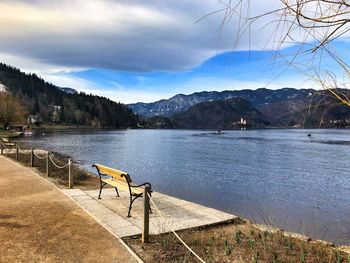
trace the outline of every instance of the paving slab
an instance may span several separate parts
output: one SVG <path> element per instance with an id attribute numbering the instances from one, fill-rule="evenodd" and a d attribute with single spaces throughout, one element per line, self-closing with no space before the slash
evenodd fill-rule
<path id="1" fill-rule="evenodd" d="M 69 196 L 75 201 L 84 209 L 114 233 L 121 238 L 136 235 L 140 235 L 142 230 L 143 214 L 143 202 L 142 198 L 137 199 L 132 206 L 131 217 L 127 217 L 129 202 L 129 196 L 127 192 L 123 191 L 119 191 L 120 197 L 117 197 L 114 189 L 108 187 L 102 191 L 101 199 L 98 198 L 99 189 L 92 190 L 68 189 L 64 190 L 64 193 Z M 161 193 L 153 192 L 152 199 L 162 215 L 160 215 L 151 202 L 151 206 L 154 214 L 150 214 L 150 234 L 159 234 L 169 232 L 172 230 L 179 230 L 215 224 L 232 220 L 237 218 L 237 216 L 181 199 Z"/>

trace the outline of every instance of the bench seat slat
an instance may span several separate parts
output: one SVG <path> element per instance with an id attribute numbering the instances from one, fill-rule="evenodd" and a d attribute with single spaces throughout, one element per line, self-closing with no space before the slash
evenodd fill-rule
<path id="1" fill-rule="evenodd" d="M 132 182 L 130 176 L 126 172 L 108 167 L 103 165 L 97 164 L 95 164 L 96 167 L 101 174 L 104 174 L 112 177 L 116 180 L 127 182 L 127 180 L 130 182 Z"/>
<path id="2" fill-rule="evenodd" d="M 102 179 L 102 181 L 108 184 L 123 190 L 129 192 L 129 188 L 127 184 L 127 183 L 122 182 L 120 181 L 116 181 L 112 179 Z M 131 188 L 132 193 L 135 194 L 142 194 L 143 192 L 143 188 L 141 187 L 137 187 L 139 188 Z"/>

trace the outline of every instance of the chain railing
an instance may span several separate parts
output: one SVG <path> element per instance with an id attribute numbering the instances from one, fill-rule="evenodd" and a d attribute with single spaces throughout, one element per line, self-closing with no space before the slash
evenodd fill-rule
<path id="1" fill-rule="evenodd" d="M 149 242 L 149 229 L 150 223 L 149 225 L 150 205 L 151 203 L 154 208 L 159 215 L 163 222 L 167 227 L 167 231 L 168 231 L 172 232 L 175 236 L 186 248 L 191 253 L 197 258 L 199 262 L 204 263 L 206 262 L 188 246 L 185 242 L 175 231 L 172 224 L 165 214 L 162 213 L 155 203 L 152 197 L 151 196 L 151 190 L 149 186 L 145 186 L 147 187 L 144 187 L 143 196 L 143 217 L 142 228 L 141 239 L 142 243 L 146 243 Z"/>
<path id="2" fill-rule="evenodd" d="M 145 189 L 144 194 L 145 194 L 144 199 L 144 215 L 146 212 L 148 215 L 149 208 L 149 201 L 155 209 L 156 211 L 163 220 L 164 222 L 168 227 L 168 228 L 175 236 L 189 251 L 191 253 L 197 258 L 199 262 L 204 263 L 206 262 L 189 247 L 181 237 L 177 234 L 173 228 L 171 223 L 167 220 L 169 220 L 160 210 L 156 205 L 151 196 L 149 192 L 149 189 Z M 144 222 L 146 218 L 149 222 L 149 214 L 148 216 L 147 214 L 145 219 L 145 216 L 144 217 Z M 145 222 L 144 223 L 143 229 L 145 228 Z M 146 228 L 147 232 L 148 230 L 148 226 Z M 143 231 L 143 235 L 145 235 L 144 231 Z"/>
<path id="3" fill-rule="evenodd" d="M 40 157 L 33 149 L 33 153 L 36 158 L 37 156 L 37 158 L 42 160 L 46 158 L 46 156 Z"/>
<path id="4" fill-rule="evenodd" d="M 68 163 L 64 165 L 58 165 L 53 159 L 50 152 L 49 151 L 45 151 L 45 156 L 40 156 L 32 147 L 30 150 L 22 149 L 19 147 L 17 143 L 10 143 L 10 142 L 6 145 L 2 139 L 0 139 L 0 151 L 1 155 L 4 155 L 6 151 L 6 153 L 15 153 L 15 157 L 18 162 L 20 154 L 25 155 L 30 154 L 30 161 L 31 167 L 35 167 L 35 158 L 39 159 L 40 160 L 46 160 L 45 165 L 46 163 L 46 174 L 49 178 L 50 174 L 50 163 L 55 167 L 58 169 L 64 169 L 68 167 L 68 186 L 69 188 L 73 188 L 73 180 L 72 169 L 73 163 L 71 159 L 68 159 Z M 10 146 L 15 146 L 15 149 L 11 149 Z"/>
<path id="5" fill-rule="evenodd" d="M 23 150 L 17 145 L 18 152 L 22 154 L 30 154 L 30 151 L 28 150 Z"/>
<path id="6" fill-rule="evenodd" d="M 49 157 L 49 158 L 51 162 L 55 167 L 59 169 L 63 169 L 69 166 L 70 164 L 70 163 L 69 161 L 66 165 L 60 166 L 54 162 L 54 161 L 51 156 L 50 154 Z"/>
<path id="7" fill-rule="evenodd" d="M 143 197 L 144 195 L 144 202 L 143 209 L 144 215 L 143 215 L 142 238 L 142 242 L 144 243 L 149 241 L 149 220 L 150 202 L 168 228 L 183 245 L 197 258 L 199 262 L 204 263 L 206 262 L 194 252 L 181 238 L 175 231 L 173 227 L 168 218 L 162 213 L 153 200 L 150 194 L 150 188 L 145 186 Z M 73 162 L 69 158 L 67 164 L 63 165 L 58 165 L 53 159 L 49 151 L 45 151 L 45 156 L 38 155 L 32 147 L 30 150 L 22 150 L 16 142 L 14 145 L 15 146 L 16 160 L 18 160 L 19 154 L 30 154 L 31 162 L 31 167 L 35 167 L 35 158 L 42 160 L 46 159 L 46 175 L 50 177 L 50 163 L 58 169 L 64 169 L 68 167 L 68 174 L 69 188 L 73 188 L 73 178 L 71 173 L 72 169 Z M 2 140 L 0 140 L 1 155 L 4 155 L 4 150 L 10 150 Z"/>

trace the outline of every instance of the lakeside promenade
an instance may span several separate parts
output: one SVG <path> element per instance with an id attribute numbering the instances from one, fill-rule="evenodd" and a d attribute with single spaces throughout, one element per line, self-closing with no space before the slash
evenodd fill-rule
<path id="1" fill-rule="evenodd" d="M 51 183 L 39 176 L 34 174 L 32 169 L 20 165 L 0 155 L 0 262 L 122 262 L 127 263 L 136 261 L 119 240 L 100 225 L 87 214 L 83 210 Z"/>
<path id="2" fill-rule="evenodd" d="M 347 246 L 335 248 L 333 244 L 320 240 L 312 241 L 310 237 L 264 225 L 256 225 L 244 220 L 237 224 L 221 224 L 235 221 L 239 217 L 210 208 L 163 194 L 154 191 L 151 198 L 152 208 L 155 213 L 150 215 L 150 233 L 154 235 L 146 250 L 138 238 L 141 232 L 143 208 L 141 199 L 136 201 L 130 218 L 126 217 L 129 196 L 121 191 L 121 196 L 117 198 L 113 188 L 104 189 L 101 200 L 97 198 L 99 190 L 93 186 L 71 189 L 59 188 L 44 177 L 37 174 L 32 168 L 27 167 L 0 155 L 0 243 L 0 262 L 142 262 L 141 257 L 148 262 L 168 262 L 169 258 L 176 260 L 189 252 L 186 246 L 179 252 L 173 235 L 156 236 L 174 230 L 192 229 L 183 233 L 184 243 L 190 244 L 196 252 L 201 252 L 200 257 L 205 260 L 209 255 L 202 248 L 202 239 L 208 240 L 215 236 L 220 245 L 214 254 L 221 249 L 223 243 L 236 237 L 232 233 L 237 233 L 238 229 L 245 234 L 241 238 L 253 238 L 258 245 L 262 234 L 269 233 L 269 249 L 273 249 L 282 237 L 298 246 L 302 245 L 315 257 L 325 256 L 321 253 L 339 255 L 343 258 L 349 258 Z M 176 249 L 171 251 L 163 252 L 162 256 L 165 261 L 157 261 L 159 249 L 164 249 L 164 243 L 175 245 Z M 251 258 L 251 248 L 237 247 L 245 256 L 248 252 L 248 262 Z M 209 247 L 217 247 L 217 244 L 208 243 Z M 204 231 L 202 226 L 212 226 Z M 315 245 L 318 250 L 319 254 L 315 254 Z M 252 231 L 259 234 L 252 236 Z M 217 255 L 220 259 L 225 255 Z M 292 258 L 292 255 L 285 255 Z"/>

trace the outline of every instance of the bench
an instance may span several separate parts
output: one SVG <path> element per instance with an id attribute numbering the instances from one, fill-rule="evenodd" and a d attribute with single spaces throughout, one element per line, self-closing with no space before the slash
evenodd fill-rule
<path id="1" fill-rule="evenodd" d="M 16 143 L 10 142 L 8 138 L 0 138 L 1 140 L 0 142 L 1 154 L 3 154 L 4 146 L 5 148 L 6 149 L 13 149 L 11 148 L 16 147 Z"/>
<path id="2" fill-rule="evenodd" d="M 98 199 L 101 199 L 101 193 L 104 186 L 108 184 L 115 188 L 116 193 L 118 198 L 119 196 L 118 188 L 119 189 L 129 192 L 129 197 L 130 201 L 128 213 L 129 218 L 133 202 L 138 198 L 143 196 L 144 191 L 144 187 L 147 186 L 150 188 L 150 195 L 152 191 L 150 183 L 146 182 L 142 184 L 138 185 L 133 184 L 130 176 L 128 173 L 99 164 L 95 164 L 91 167 L 96 167 L 100 181 L 100 189 Z M 151 208 L 149 213 L 152 213 Z"/>

